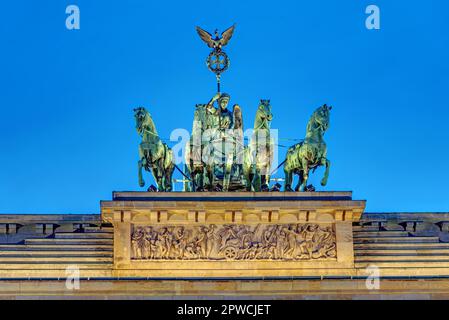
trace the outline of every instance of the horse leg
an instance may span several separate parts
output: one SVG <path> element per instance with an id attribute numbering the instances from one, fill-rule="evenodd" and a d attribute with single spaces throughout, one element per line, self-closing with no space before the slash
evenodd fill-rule
<path id="1" fill-rule="evenodd" d="M 160 170 L 156 164 L 154 167 L 153 165 L 153 175 L 157 185 L 158 191 L 164 191 L 164 187 L 162 179 L 163 178 L 163 174 Z"/>
<path id="2" fill-rule="evenodd" d="M 191 191 L 195 192 L 196 190 L 195 170 L 194 169 L 193 164 L 194 163 L 190 162 L 190 165 L 185 164 L 185 169 L 186 175 L 187 173 L 190 178 L 190 191 Z M 186 189 L 187 191 L 187 188 Z"/>
<path id="3" fill-rule="evenodd" d="M 267 177 L 268 176 L 264 175 L 259 176 L 261 177 L 261 190 L 263 186 L 264 187 L 268 187 L 269 189 L 269 184 L 267 182 Z"/>
<path id="4" fill-rule="evenodd" d="M 256 141 L 256 147 L 255 154 L 253 157 L 253 171 L 254 173 L 252 181 L 254 192 L 260 192 L 261 190 L 261 172 L 260 163 L 259 146 Z"/>
<path id="5" fill-rule="evenodd" d="M 260 192 L 261 190 L 261 180 L 260 169 L 256 166 L 253 177 L 252 181 L 253 189 L 254 187 L 254 192 Z"/>
<path id="6" fill-rule="evenodd" d="M 206 178 L 207 176 L 208 182 L 206 188 L 207 189 L 212 192 L 213 186 L 214 179 L 213 181 L 214 166 L 212 165 L 206 165 L 205 172 Z M 203 170 L 203 176 L 204 174 L 204 168 Z M 203 184 L 205 184 L 204 182 L 203 180 Z"/>
<path id="7" fill-rule="evenodd" d="M 299 171 L 298 176 L 299 176 L 299 180 L 297 186 L 296 184 L 295 190 L 296 192 L 300 191 L 300 187 L 302 183 L 303 179 L 303 175 L 302 171 Z"/>
<path id="8" fill-rule="evenodd" d="M 161 160 L 161 168 L 163 187 L 165 192 L 171 192 L 172 190 L 172 177 L 174 169 L 173 158 L 173 154 L 170 148 L 165 144 L 164 145 L 164 156 Z"/>
<path id="9" fill-rule="evenodd" d="M 246 165 L 243 165 L 242 170 L 243 175 L 246 185 L 246 190 L 249 191 L 251 190 L 251 187 L 249 179 L 249 170 Z"/>
<path id="10" fill-rule="evenodd" d="M 140 187 L 144 187 L 145 186 L 145 182 L 142 175 L 142 169 L 145 165 L 146 167 L 146 160 L 142 150 L 140 146 L 139 147 L 139 158 L 140 160 L 138 162 L 138 173 L 139 185 Z"/>
<path id="11" fill-rule="evenodd" d="M 142 175 L 142 167 L 143 169 L 145 159 L 143 157 L 142 159 L 138 161 L 138 173 L 139 185 L 140 187 L 144 187 L 145 186 L 145 182 Z"/>
<path id="12" fill-rule="evenodd" d="M 232 157 L 228 157 L 226 160 L 225 166 L 225 170 L 223 182 L 223 187 L 224 191 L 228 191 L 229 189 L 231 174 L 233 159 Z"/>
<path id="13" fill-rule="evenodd" d="M 321 180 L 321 184 L 322 186 L 326 186 L 328 179 L 330 167 L 330 163 L 331 164 L 329 160 L 325 158 L 323 158 L 321 162 L 321 164 L 326 166 L 326 168 L 323 179 Z"/>
<path id="14" fill-rule="evenodd" d="M 269 190 L 270 180 L 269 170 L 270 168 L 265 166 L 263 170 L 264 170 L 264 172 L 261 176 L 261 184 L 262 186 L 266 186 Z"/>
<path id="15" fill-rule="evenodd" d="M 306 189 L 307 185 L 308 178 L 309 174 L 309 170 L 307 160 L 304 158 L 301 159 L 301 163 L 303 170 L 303 180 L 300 187 L 300 191 L 302 192 Z"/>
<path id="16" fill-rule="evenodd" d="M 200 172 L 197 171 L 198 169 L 195 170 L 195 179 L 194 177 L 195 183 L 195 187 L 194 191 L 198 191 L 200 192 L 204 191 L 204 176 L 205 172 L 204 171 L 204 167 L 200 167 Z"/>
<path id="17" fill-rule="evenodd" d="M 160 191 L 159 189 L 160 187 L 158 183 L 158 170 L 154 165 L 151 170 L 156 186 L 158 189 L 158 191 Z"/>
<path id="18" fill-rule="evenodd" d="M 158 187 L 158 191 L 163 192 L 165 192 L 164 175 L 163 171 L 161 170 L 159 170 L 158 173 L 157 181 Z"/>
<path id="19" fill-rule="evenodd" d="M 253 187 L 254 173 L 249 173 L 248 177 L 247 188 L 249 192 L 254 191 Z"/>
<path id="20" fill-rule="evenodd" d="M 247 174 L 247 191 L 252 192 L 250 191 L 255 191 L 253 185 L 254 187 L 254 183 L 255 170 L 254 165 L 250 164 L 248 167 Z"/>
<path id="21" fill-rule="evenodd" d="M 284 184 L 284 192 L 289 192 L 293 191 L 291 187 L 293 180 L 293 172 L 289 170 L 285 170 L 284 168 L 285 179 Z"/>
<path id="22" fill-rule="evenodd" d="M 190 162 L 189 173 L 191 181 L 191 191 L 194 192 L 202 191 L 203 185 L 202 181 L 203 173 L 202 171 L 204 171 L 202 166 L 195 165 L 192 160 Z"/>
<path id="23" fill-rule="evenodd" d="M 191 191 L 194 192 L 198 191 L 197 188 L 197 181 L 196 183 L 197 177 L 196 173 L 193 169 L 190 173 L 191 185 Z"/>
<path id="24" fill-rule="evenodd" d="M 246 147 L 245 148 L 244 159 L 243 170 L 246 181 L 246 190 L 249 192 L 253 191 L 252 190 L 254 175 L 254 165 L 252 162 L 252 155 L 248 146 Z"/>
<path id="25" fill-rule="evenodd" d="M 251 168 L 249 168 L 247 173 L 246 178 L 247 191 L 251 192 L 252 191 L 252 187 L 253 183 L 254 175 Z"/>
<path id="26" fill-rule="evenodd" d="M 198 191 L 197 177 L 197 173 L 195 169 L 193 169 L 190 174 L 191 182 L 191 191 L 195 192 Z"/>
<path id="27" fill-rule="evenodd" d="M 167 192 L 171 192 L 173 187 L 172 186 L 172 179 L 174 168 L 173 164 L 172 166 L 171 164 L 167 169 L 166 167 L 165 178 L 165 191 Z"/>
<path id="28" fill-rule="evenodd" d="M 163 171 L 161 171 L 161 180 L 160 178 L 161 184 L 161 190 L 159 191 L 164 192 L 168 191 L 166 189 L 166 183 L 165 174 L 167 174 Z"/>

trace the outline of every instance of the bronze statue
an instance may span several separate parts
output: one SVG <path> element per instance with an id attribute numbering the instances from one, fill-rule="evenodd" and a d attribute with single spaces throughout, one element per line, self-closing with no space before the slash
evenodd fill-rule
<path id="1" fill-rule="evenodd" d="M 230 60 L 226 53 L 221 49 L 228 44 L 233 35 L 235 28 L 235 24 L 222 33 L 221 38 L 219 35 L 218 30 L 215 30 L 215 39 L 211 34 L 204 30 L 199 27 L 195 27 L 201 39 L 206 43 L 208 47 L 213 49 L 206 60 L 206 64 L 209 70 L 216 75 L 217 85 L 217 91 L 220 92 L 220 84 L 221 74 L 228 69 L 230 64 Z"/>
<path id="2" fill-rule="evenodd" d="M 172 150 L 164 143 L 162 142 L 157 133 L 154 123 L 150 114 L 145 108 L 141 107 L 134 110 L 136 123 L 136 127 L 138 134 L 142 137 L 142 141 L 139 146 L 138 174 L 140 187 L 144 187 L 145 183 L 142 176 L 142 168 L 152 173 L 157 185 L 159 191 L 164 191 L 168 192 L 172 190 L 172 177 L 174 169 L 173 154 Z"/>
<path id="3" fill-rule="evenodd" d="M 216 29 L 215 36 L 196 26 L 197 33 L 212 51 L 207 59 L 207 66 L 217 77 L 218 91 L 207 104 L 196 104 L 192 133 L 185 150 L 185 173 L 181 172 L 186 178 L 186 191 L 239 191 L 244 190 L 257 192 L 270 190 L 270 172 L 273 159 L 274 143 L 270 134 L 270 127 L 273 116 L 271 110 L 270 100 L 261 100 L 256 113 L 253 133 L 247 146 L 244 146 L 242 109 L 236 103 L 231 110 L 228 106 L 230 101 L 230 94 L 220 92 L 220 76 L 229 66 L 229 59 L 223 49 L 230 41 L 235 30 L 235 24 L 220 35 Z M 289 148 L 284 162 L 285 182 L 284 191 L 292 191 L 293 175 L 297 174 L 300 180 L 294 191 L 314 191 L 314 187 L 307 185 L 310 170 L 314 171 L 318 166 L 327 166 L 321 184 L 326 186 L 331 162 L 326 158 L 327 149 L 323 137 L 329 126 L 330 107 L 323 105 L 314 112 L 308 123 L 305 140 Z M 150 114 L 143 108 L 134 109 L 137 130 L 142 139 L 139 148 L 139 184 L 142 188 L 145 184 L 142 175 L 142 168 L 153 173 L 159 191 L 172 191 L 172 177 L 175 166 L 172 151 L 159 137 Z M 184 246 L 182 232 L 179 230 L 177 247 L 183 252 L 192 256 L 198 256 L 198 247 L 204 242 L 192 243 L 188 246 Z M 292 243 L 294 235 L 290 229 L 277 231 L 279 238 L 285 238 Z M 271 246 L 268 252 L 273 255 L 283 255 L 282 249 Z M 270 191 L 280 191 L 281 185 L 277 183 Z M 261 254 L 256 250 L 255 255 Z M 147 243 L 152 241 L 149 237 Z"/>
<path id="4" fill-rule="evenodd" d="M 288 149 L 286 160 L 284 165 L 285 181 L 284 191 L 292 191 L 293 174 L 299 175 L 299 182 L 294 191 L 304 191 L 307 185 L 307 181 L 309 177 L 309 171 L 314 170 L 319 166 L 326 166 L 326 170 L 320 185 L 325 186 L 327 183 L 330 165 L 330 162 L 327 158 L 327 148 L 323 138 L 324 134 L 329 127 L 329 122 L 331 107 L 325 104 L 316 110 L 312 115 L 307 126 L 305 140 L 293 146 Z"/>
<path id="5" fill-rule="evenodd" d="M 254 128 L 252 136 L 248 146 L 245 147 L 243 170 L 247 186 L 247 191 L 252 191 L 259 192 L 263 189 L 267 190 L 269 187 L 270 177 L 270 173 L 273 157 L 273 142 L 270 133 L 270 126 L 273 116 L 271 110 L 270 100 L 261 100 L 260 104 L 257 110 L 254 124 Z"/>
<path id="6" fill-rule="evenodd" d="M 235 29 L 235 25 L 233 25 L 222 33 L 220 38 L 218 30 L 216 29 L 214 33 L 215 34 L 215 38 L 208 32 L 197 26 L 196 29 L 201 39 L 206 43 L 208 47 L 213 49 L 217 51 L 221 51 L 223 47 L 227 45 L 232 37 Z"/>
<path id="7" fill-rule="evenodd" d="M 238 105 L 234 105 L 233 111 L 228 109 L 228 104 L 231 97 L 225 93 L 222 94 L 218 93 L 206 104 L 200 104 L 196 106 L 192 134 L 190 141 L 186 147 L 185 158 L 187 170 L 192 183 L 191 188 L 192 191 L 213 191 L 220 187 L 225 191 L 230 190 L 231 184 L 235 182 L 231 189 L 236 189 L 243 188 L 243 183 L 240 177 L 242 173 L 241 164 L 243 163 L 237 161 L 237 157 L 243 154 L 243 123 L 241 110 Z M 213 106 L 216 101 L 218 103 L 218 107 Z"/>

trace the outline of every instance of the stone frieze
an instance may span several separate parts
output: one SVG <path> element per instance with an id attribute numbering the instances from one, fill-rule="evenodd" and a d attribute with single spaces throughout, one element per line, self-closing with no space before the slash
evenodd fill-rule
<path id="1" fill-rule="evenodd" d="M 149 226 L 133 225 L 131 236 L 131 260 L 209 260 L 213 261 L 226 260 L 234 261 L 279 260 L 305 261 L 310 260 L 332 260 L 336 258 L 336 237 L 333 225 L 303 224 L 262 224 L 254 225 L 230 224 L 220 225 L 211 224 L 207 225 L 161 225 Z"/>

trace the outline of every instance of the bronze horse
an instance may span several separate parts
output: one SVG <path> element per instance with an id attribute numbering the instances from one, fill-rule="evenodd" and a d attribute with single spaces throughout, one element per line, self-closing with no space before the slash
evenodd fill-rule
<path id="1" fill-rule="evenodd" d="M 142 176 L 142 168 L 149 172 L 151 172 L 157 184 L 158 191 L 167 192 L 172 191 L 172 177 L 174 169 L 173 152 L 166 144 L 162 142 L 157 133 L 154 123 L 150 114 L 145 108 L 141 107 L 133 110 L 136 122 L 136 128 L 138 133 L 142 138 L 139 148 L 138 175 L 140 187 L 144 187 L 145 183 Z"/>
<path id="2" fill-rule="evenodd" d="M 293 174 L 299 175 L 299 182 L 294 191 L 305 191 L 310 170 L 314 170 L 320 166 L 326 166 L 326 171 L 320 185 L 325 186 L 327 183 L 330 166 L 330 162 L 327 158 L 327 148 L 323 138 L 324 134 L 329 127 L 330 112 L 332 107 L 325 104 L 317 109 L 312 115 L 308 123 L 304 141 L 293 146 L 288 149 L 286 160 L 284 165 L 285 181 L 284 191 L 292 191 Z"/>

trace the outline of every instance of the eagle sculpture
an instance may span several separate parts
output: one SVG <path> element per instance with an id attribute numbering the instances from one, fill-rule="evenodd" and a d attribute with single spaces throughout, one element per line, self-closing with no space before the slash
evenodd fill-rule
<path id="1" fill-rule="evenodd" d="M 198 33 L 201 38 L 208 46 L 208 47 L 212 48 L 217 51 L 221 51 L 221 48 L 228 44 L 233 35 L 235 27 L 235 24 L 229 28 L 222 33 L 220 38 L 218 30 L 215 30 L 214 35 L 215 33 L 215 38 L 208 32 L 204 30 L 197 26 L 196 29 Z"/>

